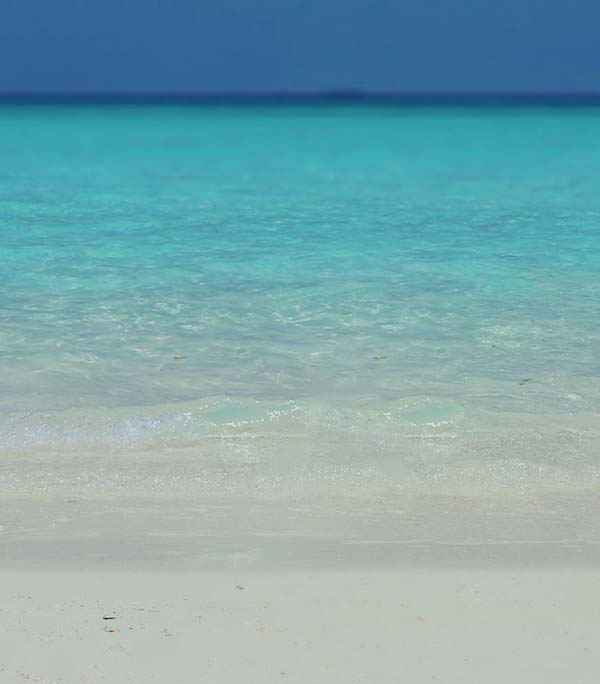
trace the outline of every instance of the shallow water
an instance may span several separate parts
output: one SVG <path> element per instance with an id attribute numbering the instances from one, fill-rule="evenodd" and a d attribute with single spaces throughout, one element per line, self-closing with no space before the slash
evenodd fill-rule
<path id="1" fill-rule="evenodd" d="M 11 488 L 64 486 L 219 487 L 357 487 L 543 485 L 570 487 L 596 482 L 600 473 L 600 110 L 595 108 L 225 107 L 196 106 L 82 107 L 0 107 L 0 434 L 4 485 Z"/>

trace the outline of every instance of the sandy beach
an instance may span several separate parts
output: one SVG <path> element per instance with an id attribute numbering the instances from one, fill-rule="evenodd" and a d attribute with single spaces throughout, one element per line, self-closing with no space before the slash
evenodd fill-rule
<path id="1" fill-rule="evenodd" d="M 46 684 L 112 682 L 116 684 L 218 682 L 376 683 L 418 682 L 521 682 L 547 684 L 596 682 L 600 664 L 597 628 L 600 612 L 595 600 L 600 574 L 597 570 L 500 571 L 390 569 L 373 571 L 278 573 L 232 572 L 218 573 L 37 572 L 1 574 L 2 627 L 0 681 Z"/>
<path id="2" fill-rule="evenodd" d="M 431 496 L 322 498 L 267 496 L 95 496 L 56 492 L 4 497 L 2 515 L 0 682 L 55 684 L 112 682 L 116 684 L 222 682 L 375 683 L 420 682 L 516 682 L 548 684 L 596 682 L 600 666 L 597 628 L 600 612 L 595 598 L 600 580 L 597 543 L 593 535 L 597 504 L 593 492 L 570 498 L 529 493 L 511 501 L 471 495 Z"/>

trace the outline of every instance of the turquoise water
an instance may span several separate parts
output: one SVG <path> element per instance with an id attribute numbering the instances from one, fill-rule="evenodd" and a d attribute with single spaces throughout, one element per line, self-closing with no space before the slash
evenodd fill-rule
<path id="1" fill-rule="evenodd" d="M 194 482 L 322 481 L 384 486 L 420 482 L 497 482 L 588 483 L 596 476 L 600 433 L 600 109 L 528 108 L 57 106 L 0 108 L 0 378 L 0 438 L 12 485 L 19 480 L 18 463 L 42 484 L 67 478 L 78 458 L 100 463 L 142 463 L 149 458 L 169 480 L 188 481 L 188 473 L 168 470 L 181 452 L 194 464 Z M 111 480 L 108 466 L 88 476 Z"/>

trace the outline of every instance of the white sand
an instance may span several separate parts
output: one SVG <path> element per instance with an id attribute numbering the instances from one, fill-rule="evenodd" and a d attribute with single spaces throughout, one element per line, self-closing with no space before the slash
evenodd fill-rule
<path id="1" fill-rule="evenodd" d="M 299 684 L 433 682 L 456 683 L 595 684 L 600 678 L 600 606 L 598 599 L 600 572 L 591 570 L 531 571 L 416 570 L 354 571 L 343 572 L 182 574 L 174 573 L 1 573 L 0 595 L 2 616 L 0 681 L 46 684 L 106 683 L 165 684 L 294 682 Z"/>
<path id="2" fill-rule="evenodd" d="M 525 492 L 518 495 L 473 493 L 376 495 L 366 492 L 344 497 L 167 495 L 102 495 L 56 491 L 5 494 L 0 501 L 0 684 L 199 684 L 296 682 L 300 684 L 359 684 L 440 682 L 446 684 L 579 684 L 600 682 L 600 543 L 596 536 L 600 505 L 595 490 L 572 495 Z"/>

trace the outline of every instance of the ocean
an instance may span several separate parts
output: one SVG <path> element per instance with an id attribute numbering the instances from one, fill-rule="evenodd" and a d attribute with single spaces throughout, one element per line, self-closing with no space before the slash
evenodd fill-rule
<path id="1" fill-rule="evenodd" d="M 0 105 L 0 473 L 4 491 L 98 490 L 378 492 L 484 490 L 526 491 L 533 486 L 571 492 L 600 483 L 600 107 L 345 105 L 337 104 L 149 105 Z"/>

